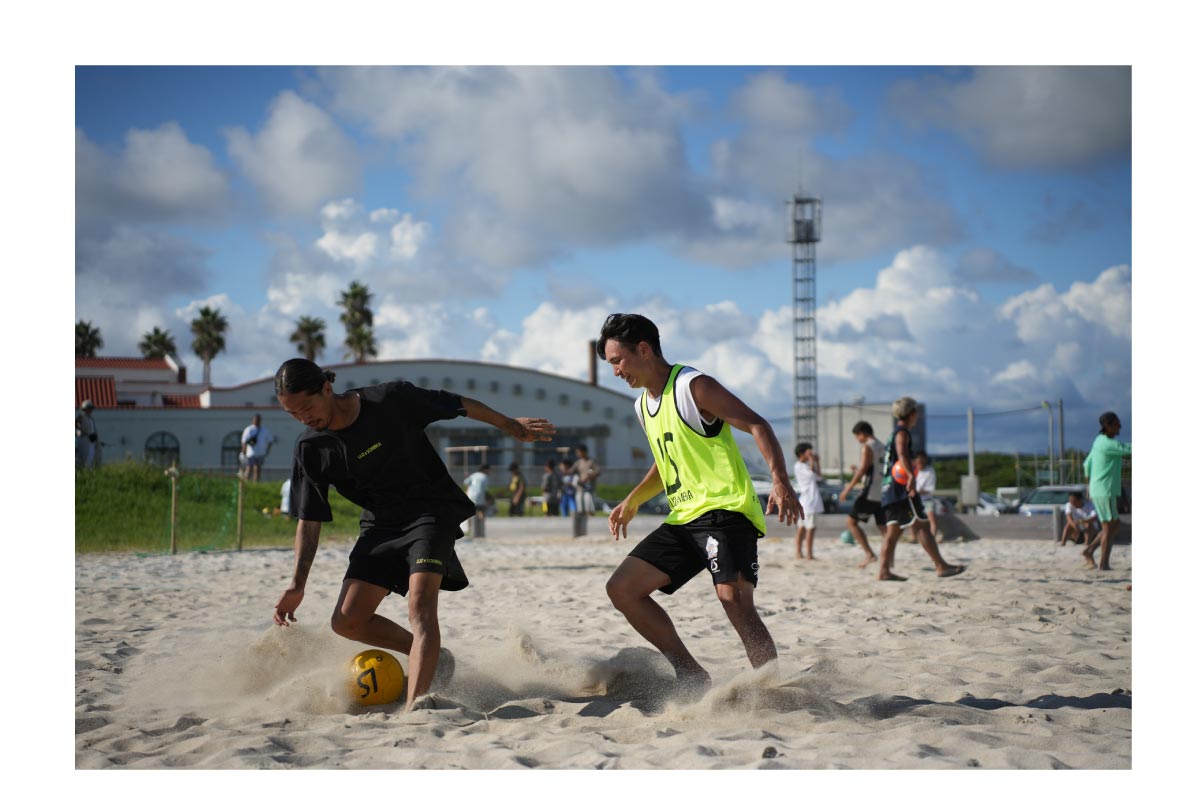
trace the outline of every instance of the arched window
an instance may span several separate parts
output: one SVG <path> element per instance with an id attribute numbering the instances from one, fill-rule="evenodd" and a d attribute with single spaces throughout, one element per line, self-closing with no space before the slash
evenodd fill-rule
<path id="1" fill-rule="evenodd" d="M 152 434 L 146 441 L 144 450 L 145 460 L 149 464 L 165 468 L 180 460 L 180 444 L 176 436 L 169 432 L 162 431 Z"/>
<path id="2" fill-rule="evenodd" d="M 241 448 L 241 441 L 242 431 L 235 430 L 230 432 L 223 437 L 221 447 L 221 467 L 227 469 L 235 470 L 239 467 L 238 458 Z"/>

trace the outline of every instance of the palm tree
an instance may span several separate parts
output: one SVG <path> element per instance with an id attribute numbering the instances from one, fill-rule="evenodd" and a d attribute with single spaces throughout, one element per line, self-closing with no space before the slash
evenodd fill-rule
<path id="1" fill-rule="evenodd" d="M 175 340 L 168 331 L 155 327 L 149 332 L 145 333 L 138 345 L 139 350 L 145 359 L 160 359 L 169 354 L 176 355 L 177 351 Z"/>
<path id="2" fill-rule="evenodd" d="M 345 340 L 345 345 L 349 352 L 345 355 L 346 359 L 353 359 L 355 363 L 362 363 L 369 357 L 376 357 L 378 352 L 373 331 L 369 326 L 359 326 L 348 331 Z"/>
<path id="3" fill-rule="evenodd" d="M 339 319 L 345 327 L 348 333 L 356 327 L 364 326 L 369 327 L 373 326 L 373 314 L 368 305 L 373 296 L 365 285 L 356 280 L 350 284 L 347 291 L 341 293 L 338 303 L 344 310 Z"/>
<path id="4" fill-rule="evenodd" d="M 99 327 L 92 327 L 91 323 L 86 321 L 78 321 L 75 326 L 76 334 L 76 357 L 94 358 L 98 350 L 104 346 Z"/>
<path id="5" fill-rule="evenodd" d="M 225 349 L 225 340 L 224 335 L 228 328 L 228 320 L 221 315 L 218 309 L 207 307 L 201 307 L 199 316 L 191 322 L 190 327 L 194 337 L 192 344 L 192 349 L 203 362 L 203 383 L 207 384 L 211 383 L 211 362 L 214 357 Z"/>
<path id="6" fill-rule="evenodd" d="M 345 357 L 359 363 L 377 355 L 373 330 L 373 314 L 368 305 L 373 295 L 365 285 L 356 280 L 349 285 L 348 290 L 341 293 L 338 305 L 343 308 L 343 312 L 339 318 L 345 327 L 346 333 L 344 344 L 348 351 Z"/>
<path id="7" fill-rule="evenodd" d="M 290 337 L 290 341 L 297 343 L 297 348 L 307 360 L 314 361 L 326 347 L 326 340 L 324 334 L 326 323 L 322 318 L 307 316 L 301 316 L 297 321 L 295 330 Z"/>

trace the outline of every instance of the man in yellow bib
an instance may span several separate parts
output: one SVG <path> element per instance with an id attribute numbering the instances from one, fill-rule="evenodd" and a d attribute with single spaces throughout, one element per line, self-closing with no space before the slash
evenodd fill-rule
<path id="1" fill-rule="evenodd" d="M 731 426 L 752 435 L 771 471 L 773 482 L 766 513 L 778 512 L 780 521 L 793 526 L 804 513 L 788 476 L 783 450 L 768 423 L 714 379 L 686 366 L 669 364 L 663 357 L 657 328 L 646 316 L 614 313 L 607 318 L 597 342 L 597 352 L 631 388 L 644 388 L 635 403 L 636 413 L 649 441 L 655 462 L 644 478 L 610 514 L 610 530 L 616 540 L 627 536 L 627 526 L 641 504 L 665 489 L 671 511 L 663 524 L 640 542 L 622 562 L 607 583 L 608 597 L 635 629 L 669 659 L 685 692 L 700 693 L 712 684 L 710 676 L 685 647 L 667 613 L 650 596 L 656 589 L 670 595 L 706 567 L 711 574 L 716 594 L 745 647 L 753 668 L 777 658 L 775 643 L 754 607 L 753 595 L 758 577 L 757 540 L 766 533 L 765 518 L 743 459 L 732 435 Z"/>

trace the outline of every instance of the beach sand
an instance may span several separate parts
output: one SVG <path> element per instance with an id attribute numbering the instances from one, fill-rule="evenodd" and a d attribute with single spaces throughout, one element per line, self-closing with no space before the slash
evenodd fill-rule
<path id="1" fill-rule="evenodd" d="M 604 582 L 635 541 L 614 542 L 606 533 L 574 540 L 542 531 L 505 538 L 501 519 L 486 538 L 457 544 L 472 585 L 439 601 L 444 644 L 457 656 L 457 676 L 435 698 L 438 708 L 402 713 L 402 704 L 358 709 L 345 693 L 349 660 L 364 647 L 333 635 L 328 624 L 351 544 L 326 541 L 318 552 L 296 626 L 273 627 L 271 609 L 291 576 L 292 549 L 143 557 L 132 554 L 76 555 L 76 768 L 370 768 L 374 769 L 707 768 L 1126 768 L 1131 767 L 1131 546 L 1116 546 L 1109 574 L 1083 571 L 1077 548 L 1057 548 L 1048 541 L 989 539 L 942 547 L 947 560 L 970 564 L 966 575 L 942 580 L 918 546 L 900 544 L 895 567 L 907 583 L 880 583 L 858 565 L 860 550 L 837 542 L 835 530 L 818 533 L 815 561 L 795 561 L 787 538 L 760 541 L 759 609 L 777 644 L 780 660 L 752 671 L 704 572 L 672 597 L 659 596 L 691 651 L 712 673 L 715 686 L 697 702 L 677 699 L 668 664 L 640 638 L 606 599 Z M 404 599 L 386 598 L 380 612 L 406 625 Z"/>

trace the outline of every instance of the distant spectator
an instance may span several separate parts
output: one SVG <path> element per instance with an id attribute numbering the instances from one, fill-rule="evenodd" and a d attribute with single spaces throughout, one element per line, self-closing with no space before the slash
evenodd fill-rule
<path id="1" fill-rule="evenodd" d="M 796 492 L 803 510 L 803 514 L 798 523 L 795 536 L 796 557 L 802 560 L 805 556 L 804 551 L 807 547 L 807 558 L 813 560 L 812 548 L 816 525 L 816 515 L 824 512 L 824 503 L 818 486 L 822 481 L 818 456 L 809 442 L 799 442 L 795 448 L 796 460 L 794 464 L 794 476 L 796 480 Z"/>
<path id="2" fill-rule="evenodd" d="M 518 463 L 514 462 L 509 465 L 511 476 L 508 489 L 510 506 L 510 516 L 524 516 L 526 493 L 525 481 Z"/>
<path id="3" fill-rule="evenodd" d="M 887 448 L 873 435 L 873 428 L 867 421 L 858 421 L 852 429 L 852 433 L 860 444 L 861 450 L 859 464 L 853 468 L 853 476 L 840 493 L 839 499 L 845 500 L 855 485 L 861 480 L 863 485 L 862 491 L 852 504 L 852 513 L 847 516 L 847 527 L 866 555 L 866 559 L 858 566 L 862 569 L 877 559 L 864 532 L 857 522 L 874 520 L 881 533 L 886 534 L 885 516 L 880 502 L 883 476 L 883 459 Z"/>
<path id="4" fill-rule="evenodd" d="M 577 498 L 578 502 L 578 509 L 590 515 L 595 515 L 596 510 L 594 493 L 597 479 L 601 472 L 599 465 L 588 454 L 588 446 L 580 444 L 576 449 L 577 459 L 572 468 L 572 472 L 576 475 L 578 484 Z"/>
<path id="5" fill-rule="evenodd" d="M 577 509 L 576 495 L 577 489 L 577 477 L 573 471 L 573 465 L 564 458 L 560 463 L 559 475 L 562 485 L 560 505 L 560 513 L 564 516 L 571 516 Z"/>
<path id="6" fill-rule="evenodd" d="M 1085 542 L 1090 543 L 1099 530 L 1099 521 L 1095 508 L 1092 503 L 1084 501 L 1082 494 L 1073 491 L 1069 496 L 1066 512 L 1066 521 L 1060 545 L 1065 546 L 1068 540 L 1078 543 Z"/>
<path id="7" fill-rule="evenodd" d="M 926 511 L 931 529 L 937 541 L 943 540 L 944 536 L 938 529 L 935 516 L 936 506 L 934 498 L 934 491 L 937 485 L 937 476 L 930 459 L 925 452 L 921 451 L 916 454 L 914 461 L 917 472 L 916 479 L 916 491 L 927 506 Z"/>
<path id="8" fill-rule="evenodd" d="M 477 471 L 470 474 L 464 481 L 468 498 L 474 503 L 477 517 L 481 518 L 486 515 L 488 504 L 487 488 L 488 484 L 488 474 L 491 466 L 485 463 L 481 465 Z"/>
<path id="9" fill-rule="evenodd" d="M 248 479 L 258 482 L 260 478 L 261 466 L 275 440 L 273 434 L 262 423 L 260 414 L 255 414 L 250 425 L 245 428 L 242 434 L 241 452 L 245 457 L 246 466 L 244 476 Z"/>
<path id="10" fill-rule="evenodd" d="M 1084 463 L 1084 471 L 1089 480 L 1089 494 L 1101 524 L 1101 532 L 1090 541 L 1082 553 L 1088 568 L 1095 569 L 1094 552 L 1098 545 L 1101 549 L 1100 570 L 1110 571 L 1109 559 L 1118 520 L 1117 499 L 1121 491 L 1121 468 L 1123 459 L 1132 455 L 1131 444 L 1114 439 L 1123 426 L 1114 412 L 1106 412 L 1099 417 L 1100 430 Z"/>
<path id="11" fill-rule="evenodd" d="M 96 449 L 99 443 L 96 424 L 92 414 L 95 406 L 91 400 L 85 400 L 75 418 L 76 438 L 76 466 L 94 468 L 95 464 Z"/>
<path id="12" fill-rule="evenodd" d="M 541 484 L 544 508 L 546 515 L 553 516 L 559 515 L 562 488 L 561 479 L 557 473 L 553 459 L 547 459 L 545 463 L 545 470 L 543 474 Z"/>

